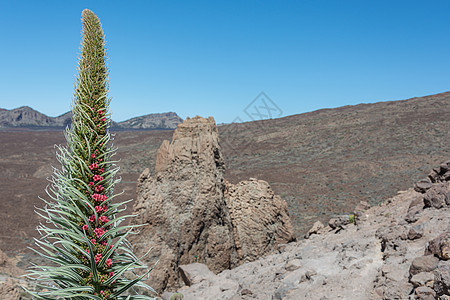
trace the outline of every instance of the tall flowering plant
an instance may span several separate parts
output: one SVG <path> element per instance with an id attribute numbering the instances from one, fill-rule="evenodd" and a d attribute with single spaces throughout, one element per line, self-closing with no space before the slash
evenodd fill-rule
<path id="1" fill-rule="evenodd" d="M 51 200 L 45 201 L 45 207 L 37 210 L 37 214 L 45 220 L 46 225 L 41 223 L 37 228 L 42 238 L 34 240 L 38 249 L 33 249 L 50 263 L 46 266 L 34 266 L 27 275 L 38 282 L 37 286 L 44 289 L 40 292 L 26 291 L 40 299 L 154 299 L 147 296 L 139 295 L 120 296 L 133 286 L 140 286 L 154 293 L 153 289 L 141 281 L 150 272 L 133 253 L 127 239 L 128 235 L 135 226 L 120 226 L 121 221 L 130 216 L 117 216 L 125 210 L 124 204 L 132 200 L 121 202 L 113 201 L 115 196 L 113 192 L 114 185 L 121 180 L 115 178 L 118 168 L 112 158 L 116 151 L 112 144 L 112 139 L 108 129 L 110 124 L 108 89 L 108 73 L 106 51 L 102 27 L 98 18 L 92 11 L 85 9 L 82 14 L 83 25 L 81 51 L 74 96 L 72 126 L 65 132 L 67 147 L 58 147 L 57 159 L 61 164 L 61 170 L 54 169 L 50 185 L 46 190 Z M 141 268 L 146 269 L 142 275 L 133 275 L 135 270 Z"/>

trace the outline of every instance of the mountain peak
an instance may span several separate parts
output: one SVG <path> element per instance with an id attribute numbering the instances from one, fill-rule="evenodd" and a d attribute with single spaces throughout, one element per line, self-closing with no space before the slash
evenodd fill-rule
<path id="1" fill-rule="evenodd" d="M 63 128 L 71 124 L 72 112 L 70 111 L 56 117 L 50 117 L 35 110 L 27 105 L 9 110 L 0 108 L 0 128 L 5 127 L 31 127 Z M 183 121 L 175 112 L 166 112 L 164 113 L 156 113 L 139 116 L 119 123 L 112 121 L 112 128 L 129 129 L 175 129 L 177 125 Z"/>
<path id="2" fill-rule="evenodd" d="M 52 118 L 49 117 L 35 110 L 28 106 L 23 106 L 10 110 L 0 110 L 0 127 L 12 127 L 35 126 L 52 126 L 53 122 Z"/>
<path id="3" fill-rule="evenodd" d="M 119 123 L 117 125 L 118 128 L 143 129 L 175 129 L 180 122 L 184 121 L 174 112 L 167 112 L 165 113 L 156 113 L 139 116 Z"/>
<path id="4" fill-rule="evenodd" d="M 10 111 L 37 111 L 28 106 L 20 106 L 22 107 L 15 108 Z"/>

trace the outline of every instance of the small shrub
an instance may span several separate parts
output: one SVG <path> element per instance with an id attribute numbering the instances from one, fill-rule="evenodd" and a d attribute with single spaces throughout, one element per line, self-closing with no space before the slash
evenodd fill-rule
<path id="1" fill-rule="evenodd" d="M 170 298 L 170 300 L 180 300 L 184 299 L 184 295 L 181 293 L 177 293 L 173 294 Z"/>
<path id="2" fill-rule="evenodd" d="M 355 224 L 355 215 L 354 214 L 350 214 L 349 217 L 349 222 Z"/>

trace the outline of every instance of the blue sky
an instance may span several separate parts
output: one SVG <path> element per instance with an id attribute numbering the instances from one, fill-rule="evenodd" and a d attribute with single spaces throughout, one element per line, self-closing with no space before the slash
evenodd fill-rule
<path id="1" fill-rule="evenodd" d="M 117 121 L 149 113 L 175 111 L 183 118 L 198 115 L 215 117 L 217 123 L 230 123 L 237 117 L 243 120 L 250 120 L 243 111 L 261 92 L 265 92 L 281 110 L 283 116 L 344 105 L 411 98 L 450 90 L 450 1 L 178 1 L 0 1 L 0 37 L 0 107 L 9 109 L 24 105 L 28 105 L 50 116 L 56 116 L 70 110 L 81 36 L 81 13 L 84 8 L 92 9 L 101 19 L 106 36 L 110 66 L 110 89 L 112 118 Z"/>

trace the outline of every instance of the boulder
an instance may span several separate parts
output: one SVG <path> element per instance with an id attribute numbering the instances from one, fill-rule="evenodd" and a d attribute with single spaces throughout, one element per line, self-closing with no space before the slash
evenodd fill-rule
<path id="1" fill-rule="evenodd" d="M 441 296 L 442 295 L 449 295 L 450 297 L 450 261 L 440 261 L 437 267 L 434 271 L 435 280 L 434 285 L 434 289 L 437 294 L 437 295 Z"/>
<path id="2" fill-rule="evenodd" d="M 450 195 L 450 182 L 444 182 L 446 183 L 442 183 L 436 184 L 428 190 L 426 192 L 423 199 L 425 207 L 433 207 L 439 209 L 447 205 L 448 204 L 446 203 L 450 201 L 448 198 Z"/>
<path id="3" fill-rule="evenodd" d="M 427 286 L 432 288 L 433 286 L 435 276 L 434 275 L 432 272 L 421 272 L 419 273 L 414 275 L 410 280 L 410 281 L 414 286 L 415 287 L 423 286 Z"/>
<path id="4" fill-rule="evenodd" d="M 437 267 L 439 260 L 437 257 L 430 255 L 425 255 L 427 256 L 422 256 L 418 257 L 413 260 L 409 270 L 410 276 L 413 276 L 422 272 L 429 272 L 433 271 Z"/>
<path id="5" fill-rule="evenodd" d="M 231 223 L 233 228 L 234 241 L 238 256 L 238 261 L 243 262 L 252 261 L 276 249 L 276 244 L 284 244 L 295 240 L 289 216 L 287 203 L 277 195 L 275 195 L 270 186 L 266 181 L 251 178 L 249 181 L 242 181 L 234 185 L 226 181 L 226 186 L 224 195 L 231 219 Z"/>
<path id="6" fill-rule="evenodd" d="M 318 234 L 320 230 L 324 228 L 325 227 L 322 222 L 318 221 L 316 221 L 308 232 L 305 236 L 306 239 L 308 239 L 311 235 L 316 234 Z"/>
<path id="7" fill-rule="evenodd" d="M 415 299 L 426 300 L 432 300 L 436 299 L 436 294 L 434 290 L 429 287 L 425 286 L 420 286 L 422 287 L 418 287 L 415 291 Z"/>
<path id="8" fill-rule="evenodd" d="M 446 260 L 450 259 L 450 232 L 445 232 L 440 235 L 434 239 L 428 242 L 428 243 L 427 247 L 425 251 L 425 255 L 429 255 L 432 254 L 438 257 L 442 260 Z"/>
<path id="9" fill-rule="evenodd" d="M 445 161 L 447 162 L 442 163 L 439 167 L 433 168 L 429 174 L 428 175 L 426 179 L 421 180 L 417 183 L 416 184 L 415 189 L 419 192 L 425 193 L 424 192 L 430 187 L 427 187 L 426 182 L 439 183 L 443 182 L 448 181 L 450 180 L 450 161 Z M 418 183 L 421 182 L 421 184 Z"/>
<path id="10" fill-rule="evenodd" d="M 423 197 L 422 195 L 418 194 L 418 196 L 413 199 L 410 203 L 408 210 L 404 219 L 409 223 L 413 223 L 417 221 L 419 219 L 420 215 L 424 208 Z"/>
<path id="11" fill-rule="evenodd" d="M 424 193 L 433 186 L 432 181 L 431 183 L 429 179 L 423 179 L 419 181 L 414 185 L 414 190 L 418 191 L 416 192 Z"/>
<path id="12" fill-rule="evenodd" d="M 450 171 L 450 160 L 449 160 L 445 162 L 440 165 L 440 169 L 442 173 L 446 173 L 446 172 Z"/>
<path id="13" fill-rule="evenodd" d="M 413 226 L 409 229 L 408 234 L 408 239 L 411 240 L 417 239 L 422 237 L 424 231 L 424 227 L 423 224 L 419 224 L 414 226 Z"/>
<path id="14" fill-rule="evenodd" d="M 329 226 L 333 229 L 339 229 L 346 225 L 350 223 L 350 216 L 348 215 L 341 215 L 330 219 L 328 223 Z"/>
<path id="15" fill-rule="evenodd" d="M 214 275 L 205 264 L 197 263 L 192 263 L 194 264 L 184 265 L 180 265 L 179 267 L 179 271 L 181 276 L 183 280 L 186 285 L 190 286 L 194 284 L 199 283 L 205 280 L 211 279 Z"/>

